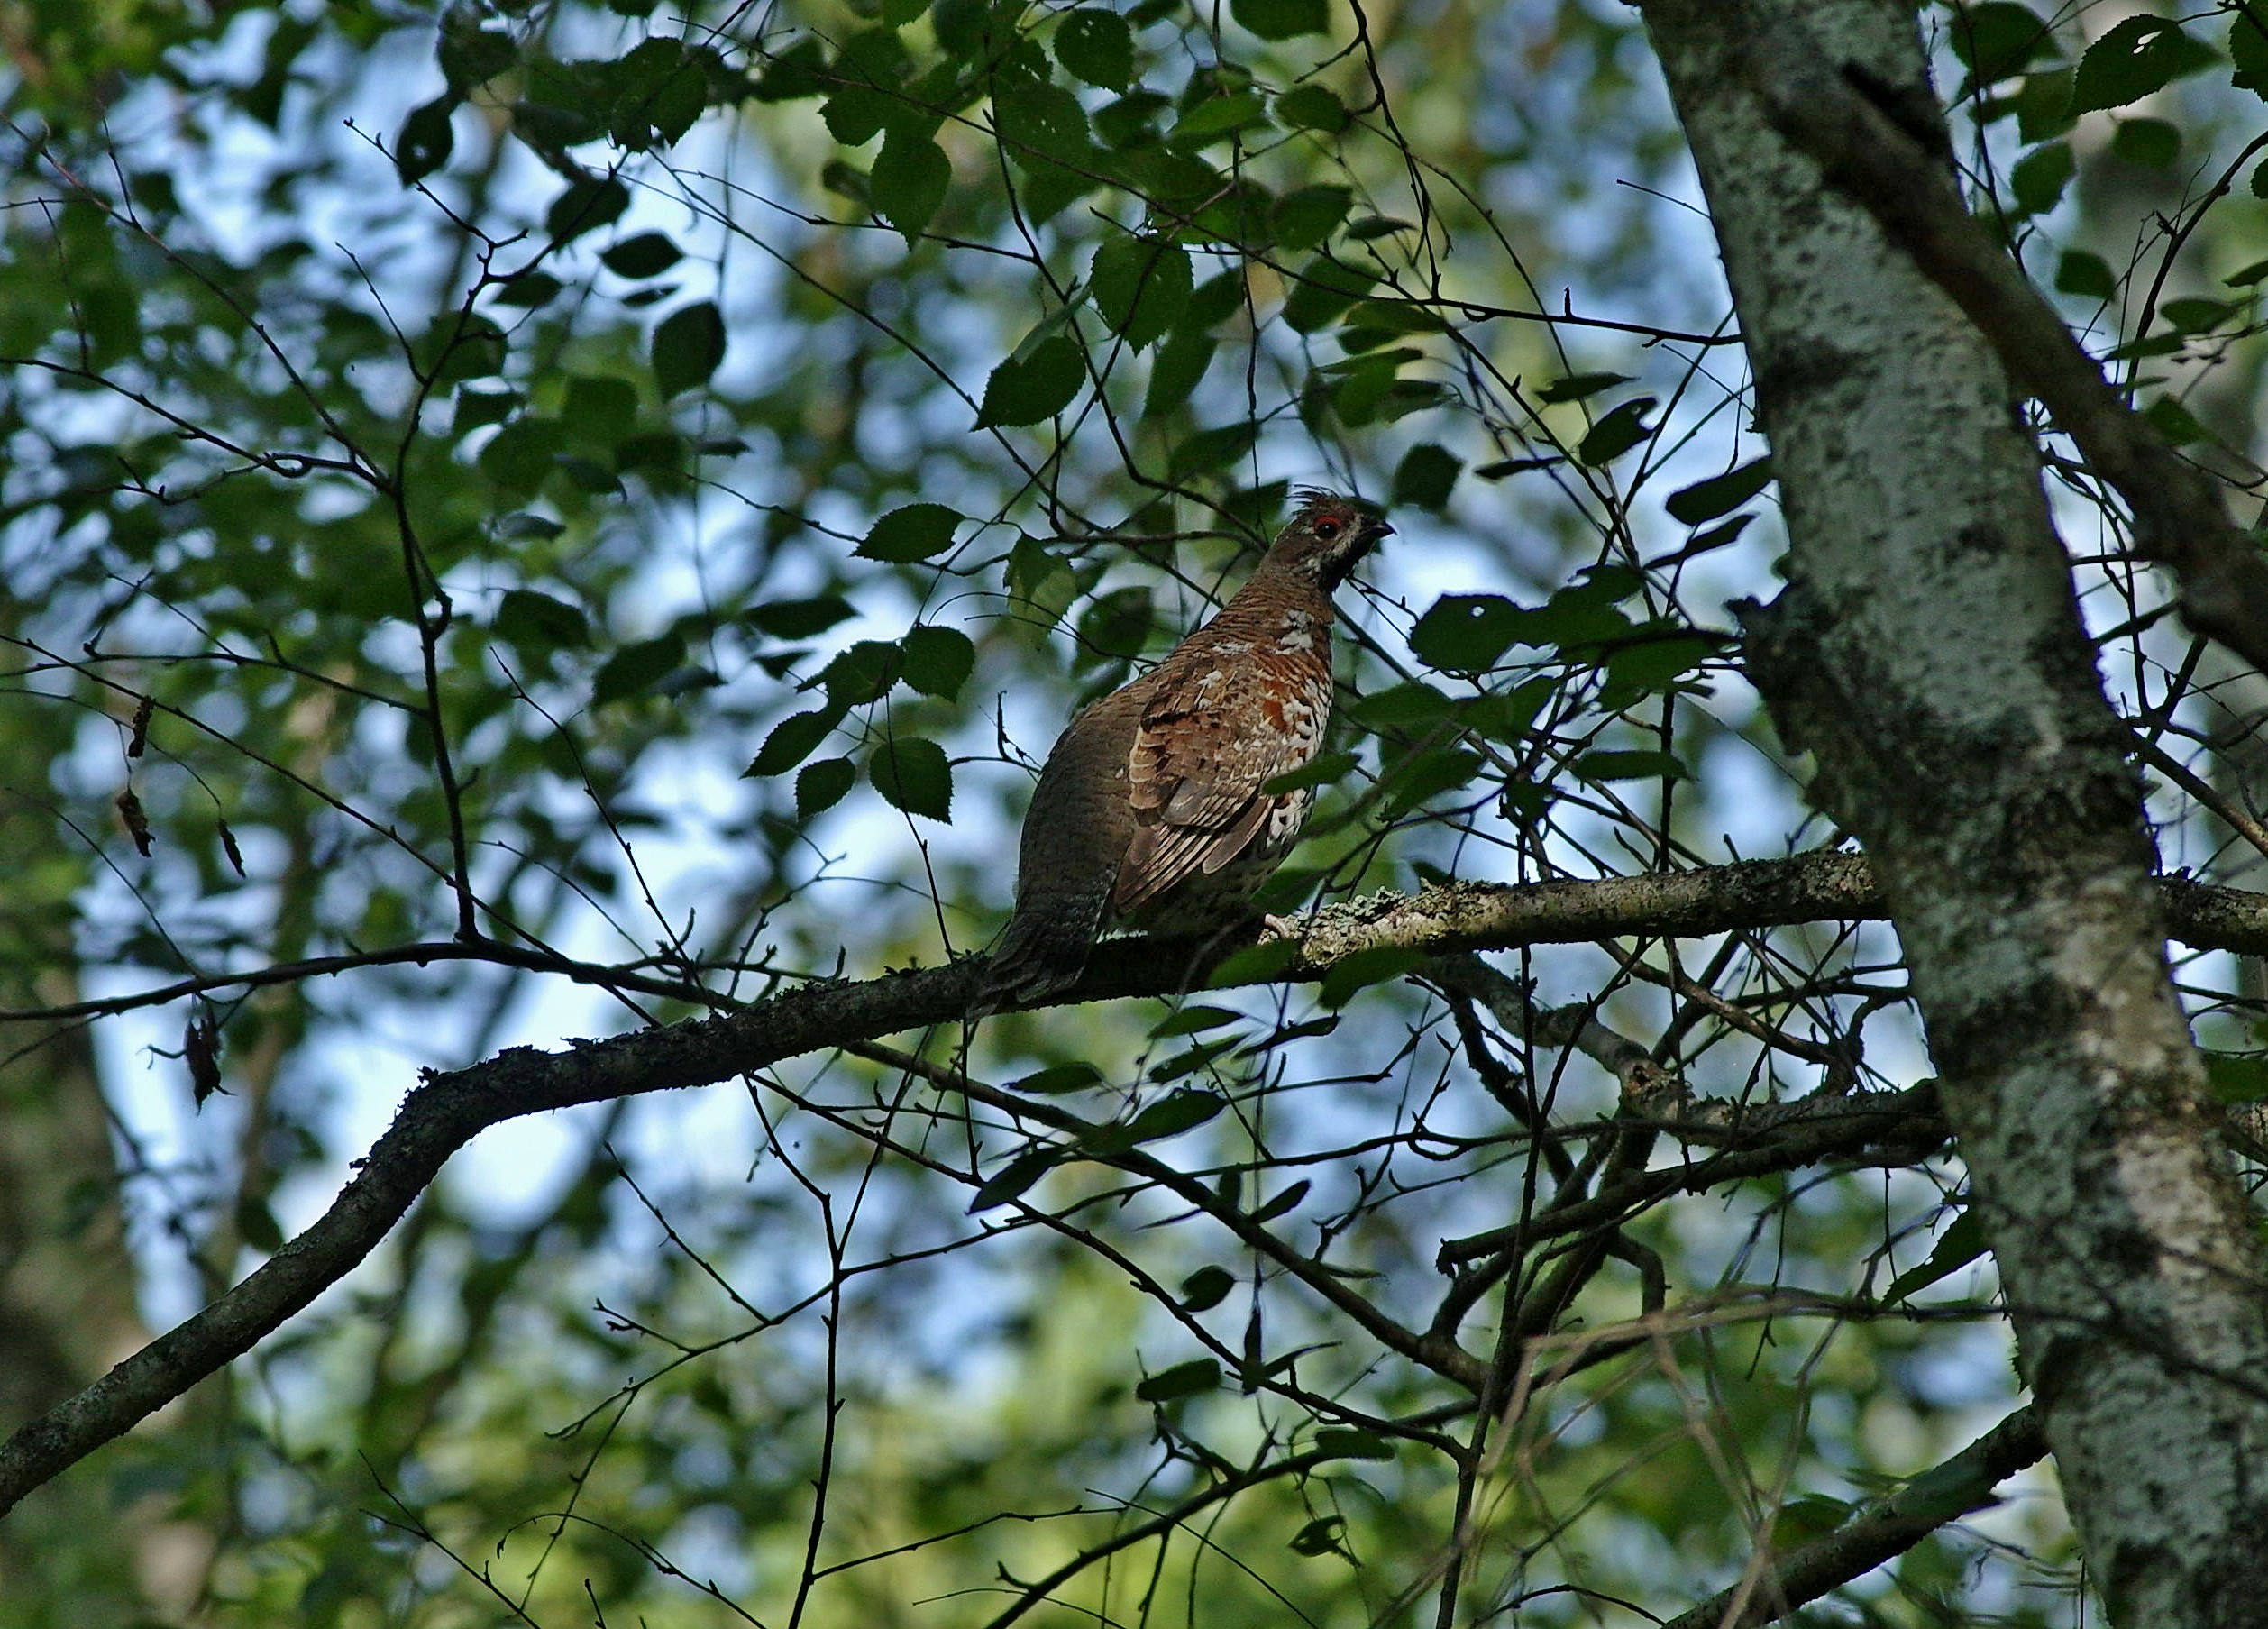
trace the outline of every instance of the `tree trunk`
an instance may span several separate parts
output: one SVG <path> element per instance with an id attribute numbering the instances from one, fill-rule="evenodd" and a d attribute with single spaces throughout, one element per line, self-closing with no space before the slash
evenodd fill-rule
<path id="1" fill-rule="evenodd" d="M 1789 587 L 1748 617 L 1751 669 L 1786 739 L 1817 756 L 1812 796 L 1864 842 L 1895 920 L 2038 1406 L 2099 1587 L 2117 1622 L 2164 1626 L 2254 1624 L 2268 1586 L 2268 1322 L 2254 1228 L 2216 1139 L 2201 1068 L 2169 980 L 2136 779 L 2078 616 L 2069 566 L 2051 527 L 2033 447 L 1989 346 L 1855 206 L 1776 136 L 1748 90 L 1765 51 L 1805 40 L 1912 129 L 1942 128 L 1911 7 L 1879 0 L 1648 0 L 1644 11 L 1700 169 L 1752 365 L 1790 535 Z"/>

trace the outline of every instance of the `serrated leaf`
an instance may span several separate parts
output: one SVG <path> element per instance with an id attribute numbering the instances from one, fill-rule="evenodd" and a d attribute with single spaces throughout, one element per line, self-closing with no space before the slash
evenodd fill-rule
<path id="1" fill-rule="evenodd" d="M 1343 186 L 1321 184 L 1298 188 L 1277 199 L 1269 211 L 1269 229 L 1276 246 L 1284 252 L 1301 252 L 1321 244 L 1345 218 L 1352 204 L 1352 190 Z"/>
<path id="2" fill-rule="evenodd" d="M 1772 480 L 1771 460 L 1767 456 L 1679 490 L 1669 497 L 1665 506 L 1672 518 L 1689 526 L 1718 517 L 1754 498 Z"/>
<path id="3" fill-rule="evenodd" d="M 1144 1107 L 1122 1128 L 1119 1128 L 1120 1139 L 1129 1147 L 1176 1136 L 1206 1123 L 1226 1110 L 1226 1103 L 1216 1094 L 1198 1089 L 1180 1089 Z"/>
<path id="4" fill-rule="evenodd" d="M 2135 15 L 2115 24 L 2084 51 L 2075 73 L 2069 111 L 2073 116 L 2091 111 L 2125 106 L 2163 87 L 2174 78 L 2218 60 L 2217 54 L 2188 39 L 2177 23 L 2161 17 Z"/>
<path id="5" fill-rule="evenodd" d="M 956 697 L 973 673 L 976 655 L 974 643 L 957 628 L 919 625 L 910 631 L 903 642 L 903 679 L 912 689 L 927 695 L 948 700 Z"/>
<path id="6" fill-rule="evenodd" d="M 763 633 L 780 640 L 798 640 L 814 636 L 856 615 L 855 609 L 840 597 L 829 594 L 801 599 L 760 603 L 745 613 L 747 621 Z"/>
<path id="7" fill-rule="evenodd" d="M 1129 235 L 1111 239 L 1097 252 L 1089 272 L 1091 297 L 1109 325 L 1136 350 L 1144 349 L 1170 332 L 1186 309 L 1193 282 L 1189 255 L 1180 246 L 1166 239 Z"/>
<path id="8" fill-rule="evenodd" d="M 892 737 L 869 758 L 868 777 L 885 800 L 905 812 L 949 823 L 952 792 L 951 767 L 941 745 L 916 737 Z"/>
<path id="9" fill-rule="evenodd" d="M 1001 1206 L 1020 1196 L 1065 1158 L 1063 1150 L 1045 1147 L 1030 1149 L 1014 1158 L 980 1185 L 966 1209 L 969 1215 Z"/>
<path id="10" fill-rule="evenodd" d="M 1147 1377 L 1136 1385 L 1135 1396 L 1143 1402 L 1165 1403 L 1217 1389 L 1221 1383 L 1221 1370 L 1217 1360 L 1208 1358 L 1180 1364 Z"/>
<path id="11" fill-rule="evenodd" d="M 1059 19 L 1053 41 L 1056 57 L 1065 71 L 1086 83 L 1112 90 L 1126 90 L 1133 81 L 1134 42 L 1131 30 L 1125 19 L 1113 13 L 1095 7 L 1080 7 Z"/>
<path id="12" fill-rule="evenodd" d="M 946 551 L 952 544 L 954 532 L 963 517 L 958 512 L 944 505 L 925 502 L 904 506 L 881 517 L 855 551 L 855 556 L 892 563 L 910 563 L 923 561 Z"/>
<path id="13" fill-rule="evenodd" d="M 655 328 L 651 345 L 651 361 L 661 394 L 666 399 L 708 382 L 721 361 L 726 349 L 726 333 L 720 311 L 714 302 L 703 300 L 675 310 Z"/>
<path id="14" fill-rule="evenodd" d="M 1166 139 L 1178 145 L 1195 148 L 1267 120 L 1265 105 L 1257 92 L 1243 91 L 1227 96 L 1209 97 L 1184 110 Z"/>
<path id="15" fill-rule="evenodd" d="M 1294 285 L 1283 303 L 1282 318 L 1296 333 L 1314 333 L 1333 321 L 1376 283 L 1374 273 L 1321 255 L 1309 260 L 1295 275 Z"/>
<path id="16" fill-rule="evenodd" d="M 803 763 L 831 734 L 841 715 L 829 709 L 791 715 L 772 728 L 741 778 L 764 778 L 782 773 Z"/>
<path id="17" fill-rule="evenodd" d="M 1150 1028 L 1149 1034 L 1154 1039 L 1167 1039 L 1203 1032 L 1241 1019 L 1242 1015 L 1233 1010 L 1207 1004 L 1189 1004 L 1173 1012 Z"/>
<path id="18" fill-rule="evenodd" d="M 855 782 L 855 766 L 848 757 L 837 756 L 806 764 L 799 773 L 794 785 L 798 819 L 808 820 L 843 800 Z"/>
<path id="19" fill-rule="evenodd" d="M 1029 426 L 1049 418 L 1071 404 L 1085 382 L 1084 360 L 1077 344 L 1066 335 L 1054 335 L 1043 341 L 1024 357 L 1011 356 L 998 365 L 989 377 L 974 428 Z"/>
<path id="20" fill-rule="evenodd" d="M 672 632 L 620 647 L 599 669 L 594 680 L 592 706 L 599 707 L 642 693 L 683 664 L 687 650 L 681 636 Z"/>
<path id="21" fill-rule="evenodd" d="M 2004 0 L 1989 0 L 1984 4 L 1961 6 L 1947 22 L 1948 41 L 1956 58 L 1969 69 L 1973 85 L 1988 86 L 2022 71 L 2037 58 L 2054 55 L 2054 39 L 2045 21 L 2025 6 Z"/>
<path id="22" fill-rule="evenodd" d="M 1180 1304 L 1184 1311 L 1194 1313 L 1206 1311 L 1220 1304 L 1235 1287 L 1236 1280 L 1227 1270 L 1209 1264 L 1193 1272 L 1182 1281 Z"/>
<path id="23" fill-rule="evenodd" d="M 1464 747 L 1431 748 L 1395 765 L 1381 780 L 1385 811 L 1389 819 L 1398 819 L 1445 792 L 1463 789 L 1479 773 L 1485 761 L 1479 754 Z"/>
<path id="24" fill-rule="evenodd" d="M 910 251 L 934 217 L 949 188 L 952 168 L 943 150 L 928 133 L 910 126 L 899 125 L 889 130 L 869 178 L 870 195 L 876 212 L 901 235 Z"/>
<path id="25" fill-rule="evenodd" d="M 1230 0 L 1230 14 L 1237 23 L 1263 41 L 1278 41 L 1327 30 L 1331 13 L 1326 0 Z"/>
<path id="26" fill-rule="evenodd" d="M 2268 100 L 2268 32 L 2256 14 L 2248 8 L 2238 11 L 2232 19 L 2227 45 L 2234 69 L 2231 81 L 2234 88 L 2249 91 Z"/>
<path id="27" fill-rule="evenodd" d="M 1177 480 L 1214 471 L 1240 460 L 1256 446 L 1261 427 L 1255 420 L 1196 432 L 1175 445 L 1167 456 L 1168 475 Z"/>
<path id="28" fill-rule="evenodd" d="M 682 259 L 682 252 L 669 235 L 655 231 L 634 234 L 602 252 L 599 258 L 608 270 L 618 276 L 636 280 L 648 279 L 667 270 Z"/>
<path id="29" fill-rule="evenodd" d="M 1217 342 L 1205 331 L 1186 326 L 1177 331 L 1156 352 L 1142 410 L 1147 417 L 1157 418 L 1173 411 L 1188 400 L 1208 369 L 1217 349 Z"/>
<path id="30" fill-rule="evenodd" d="M 902 672 L 903 654 L 899 643 L 862 639 L 831 658 L 816 680 L 803 686 L 808 690 L 813 682 L 825 686 L 830 704 L 838 709 L 864 705 L 879 700 L 894 685 Z"/>

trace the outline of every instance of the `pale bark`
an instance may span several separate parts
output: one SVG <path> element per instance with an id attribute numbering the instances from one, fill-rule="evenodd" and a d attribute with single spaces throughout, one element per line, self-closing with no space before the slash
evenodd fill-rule
<path id="1" fill-rule="evenodd" d="M 2164 926 L 2124 730 L 2105 700 L 2028 443 L 1992 349 L 1952 302 L 1774 131 L 1753 45 L 1799 42 L 1929 145 L 1937 122 L 1912 9 L 1886 0 L 1651 0 L 1644 8 L 1701 171 L 1752 363 L 1791 537 L 1789 588 L 1750 618 L 1751 669 L 1785 736 L 1818 757 L 1814 795 L 1864 842 L 1898 932 L 2018 1335 L 2019 1354 L 2099 1585 L 2117 1623 L 2169 1626 L 2255 1624 L 2268 1584 L 2268 1322 L 2254 1228 L 2211 1130 L 2202 1073 L 2165 970 Z"/>

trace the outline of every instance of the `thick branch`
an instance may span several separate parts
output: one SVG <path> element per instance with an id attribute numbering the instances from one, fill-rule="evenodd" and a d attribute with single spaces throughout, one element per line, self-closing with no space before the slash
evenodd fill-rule
<path id="1" fill-rule="evenodd" d="M 2118 492 L 2133 512 L 2139 552 L 2171 567 L 2179 582 L 2179 609 L 2185 623 L 2268 673 L 2268 555 L 2229 518 L 2210 477 L 2173 451 L 2154 426 L 2120 399 L 2062 319 L 1991 232 L 1964 207 L 1949 165 L 1837 69 L 1800 30 L 1769 30 L 1747 42 L 1751 83 L 1776 130 L 1820 164 L 1828 181 L 1866 208 L 1885 232 L 1974 324 L 2014 380 L 2042 402 L 2099 476 Z"/>
<path id="2" fill-rule="evenodd" d="M 482 1130 L 522 1115 L 733 1078 L 801 1055 L 961 1019 L 973 998 L 983 962 L 972 959 L 864 982 L 809 984 L 729 1014 L 577 1045 L 562 1054 L 517 1048 L 462 1070 L 430 1075 L 408 1094 L 394 1121 L 325 1215 L 233 1288 L 50 1414 L 21 1426 L 0 1448 L 0 1511 L 246 1351 L 367 1258 L 456 1149 Z M 1283 980 L 1315 978 L 1333 962 L 1361 948 L 1396 946 L 1431 953 L 1635 937 L 1697 936 L 1806 921 L 1879 918 L 1883 909 L 1862 857 L 1822 852 L 1669 874 L 1509 886 L 1459 884 L 1410 897 L 1379 894 L 1320 913 Z M 2183 882 L 2166 884 L 2166 904 L 2177 935 L 2197 947 L 2268 953 L 2268 896 Z M 1189 983 L 1152 944 L 1106 945 L 1065 1002 L 1171 993 Z"/>
<path id="3" fill-rule="evenodd" d="M 1992 1502 L 1996 1485 L 2038 1460 L 2048 1451 L 2044 1433 L 2033 1410 L 2028 1405 L 2016 1412 L 1960 1453 L 1867 1506 L 1834 1532 L 1786 1555 L 1766 1578 L 1747 1579 L 1671 1619 L 1663 1629 L 1748 1629 L 1770 1624 L 1903 1553 L 1938 1528 Z"/>

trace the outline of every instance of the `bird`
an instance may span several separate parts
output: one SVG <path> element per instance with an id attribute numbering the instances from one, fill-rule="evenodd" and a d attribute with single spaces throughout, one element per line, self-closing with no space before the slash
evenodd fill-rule
<path id="1" fill-rule="evenodd" d="M 1272 792 L 1267 784 L 1313 762 L 1325 740 L 1333 694 L 1333 590 L 1392 528 L 1376 508 L 1350 497 L 1309 489 L 1294 494 L 1296 508 L 1249 578 L 1225 605 L 1147 673 L 1091 703 L 1074 717 L 1048 754 L 1021 828 L 1015 910 L 979 984 L 973 1016 L 1045 1000 L 1076 983 L 1098 938 L 1113 928 L 1180 936 L 1216 930 L 1249 914 L 1252 896 L 1295 845 L 1314 801 L 1312 786 Z"/>

